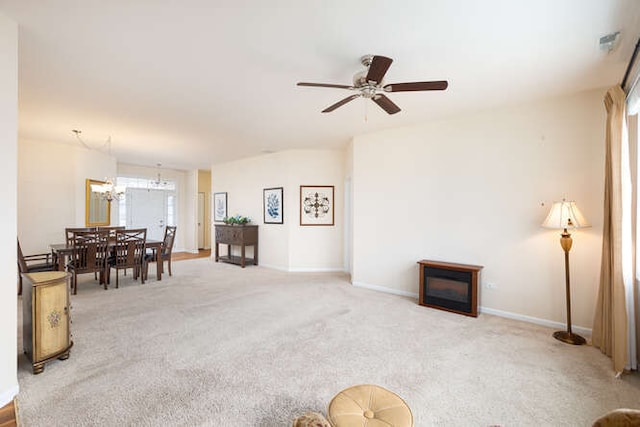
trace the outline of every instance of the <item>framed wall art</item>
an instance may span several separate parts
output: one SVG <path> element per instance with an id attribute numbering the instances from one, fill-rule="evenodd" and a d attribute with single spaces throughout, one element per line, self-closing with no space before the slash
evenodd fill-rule
<path id="1" fill-rule="evenodd" d="M 300 186 L 300 226 L 334 226 L 334 186 Z"/>
<path id="2" fill-rule="evenodd" d="M 283 224 L 283 187 L 278 187 L 276 188 L 267 188 L 263 190 L 263 216 L 265 224 Z"/>
<path id="3" fill-rule="evenodd" d="M 214 194 L 214 222 L 222 222 L 228 216 L 227 211 L 228 213 L 227 200 L 227 192 L 218 192 Z"/>

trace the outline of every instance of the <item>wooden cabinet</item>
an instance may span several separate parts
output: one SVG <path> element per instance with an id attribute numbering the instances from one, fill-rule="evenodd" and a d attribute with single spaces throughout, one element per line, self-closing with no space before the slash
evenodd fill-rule
<path id="1" fill-rule="evenodd" d="M 44 369 L 44 364 L 56 358 L 64 360 L 69 357 L 70 348 L 73 344 L 70 337 L 70 301 L 69 284 L 70 274 L 59 271 L 29 273 L 23 275 L 23 344 L 25 353 L 32 364 L 34 374 L 41 373 Z"/>
<path id="2" fill-rule="evenodd" d="M 244 268 L 247 261 L 255 265 L 258 264 L 258 225 L 215 225 L 215 262 L 222 261 L 237 264 Z M 253 258 L 245 258 L 245 250 L 246 246 L 253 246 L 253 250 L 254 254 Z M 219 256 L 219 244 L 227 244 L 227 256 Z M 240 256 L 232 255 L 232 246 L 240 246 Z"/>

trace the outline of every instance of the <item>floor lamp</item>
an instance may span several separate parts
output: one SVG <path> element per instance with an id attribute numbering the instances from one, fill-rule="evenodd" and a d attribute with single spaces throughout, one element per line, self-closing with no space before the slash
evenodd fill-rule
<path id="1" fill-rule="evenodd" d="M 563 229 L 560 241 L 561 246 L 564 251 L 565 267 L 566 289 L 567 330 L 554 332 L 553 337 L 566 343 L 577 345 L 585 344 L 586 340 L 582 337 L 572 332 L 571 325 L 570 271 L 569 266 L 569 254 L 572 244 L 571 234 L 566 229 L 588 227 L 590 226 L 573 201 L 568 202 L 563 200 L 562 202 L 554 202 L 549 213 L 542 226 L 546 228 Z"/>

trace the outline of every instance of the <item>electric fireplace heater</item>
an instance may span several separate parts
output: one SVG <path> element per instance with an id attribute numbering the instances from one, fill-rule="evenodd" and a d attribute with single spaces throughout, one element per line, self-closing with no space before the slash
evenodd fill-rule
<path id="1" fill-rule="evenodd" d="M 481 266 L 424 260 L 417 262 L 420 266 L 420 280 L 419 305 L 440 309 L 474 317 L 478 315 L 477 310 L 478 300 L 477 296 L 478 288 L 478 279 Z"/>

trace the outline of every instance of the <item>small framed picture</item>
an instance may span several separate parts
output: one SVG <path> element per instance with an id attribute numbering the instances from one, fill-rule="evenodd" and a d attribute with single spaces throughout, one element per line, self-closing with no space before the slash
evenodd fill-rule
<path id="1" fill-rule="evenodd" d="M 283 224 L 283 187 L 278 187 L 276 188 L 267 188 L 263 190 L 263 215 L 265 224 Z"/>
<path id="2" fill-rule="evenodd" d="M 334 226 L 334 186 L 300 186 L 300 226 Z"/>
<path id="3" fill-rule="evenodd" d="M 222 222 L 228 216 L 227 211 L 228 213 L 227 200 L 227 192 L 218 192 L 214 194 L 214 222 Z"/>

